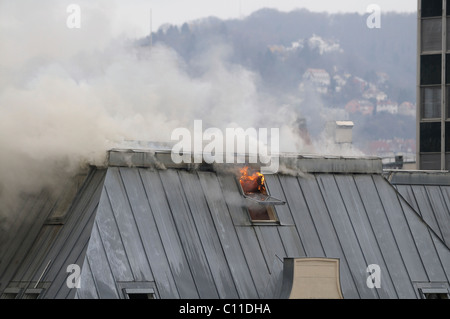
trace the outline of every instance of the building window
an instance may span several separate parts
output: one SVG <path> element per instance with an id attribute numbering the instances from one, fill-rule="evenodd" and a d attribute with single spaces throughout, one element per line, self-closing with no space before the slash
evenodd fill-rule
<path id="1" fill-rule="evenodd" d="M 422 288 L 418 290 L 420 290 L 420 294 L 422 299 L 449 299 L 449 293 L 447 289 L 443 288 Z"/>
<path id="2" fill-rule="evenodd" d="M 40 295 L 43 291 L 45 289 L 35 288 L 28 288 L 30 289 L 26 289 L 22 297 L 22 299 L 38 299 Z"/>
<path id="3" fill-rule="evenodd" d="M 440 170 L 441 168 L 441 154 L 439 153 L 424 153 L 420 154 L 420 169 L 425 170 Z"/>
<path id="4" fill-rule="evenodd" d="M 159 299 L 155 283 L 153 282 L 118 282 L 119 289 L 122 293 L 122 299 Z"/>
<path id="5" fill-rule="evenodd" d="M 420 79 L 421 85 L 432 85 L 441 84 L 441 74 L 442 58 L 440 54 L 436 54 L 432 55 L 423 55 L 420 57 L 421 61 L 420 73 Z"/>
<path id="6" fill-rule="evenodd" d="M 447 23 L 446 30 L 446 50 L 449 51 L 450 49 L 450 33 L 449 35 L 450 29 L 450 17 L 447 17 L 446 19 Z M 447 10 L 450 10 L 450 1 L 448 6 L 447 4 Z"/>
<path id="7" fill-rule="evenodd" d="M 153 289 L 124 289 L 124 294 L 126 299 L 156 299 L 155 297 L 155 293 Z"/>
<path id="8" fill-rule="evenodd" d="M 449 101 L 450 95 L 450 86 L 446 86 L 446 114 L 446 118 L 450 118 L 450 99 Z"/>
<path id="9" fill-rule="evenodd" d="M 416 282 L 415 281 L 414 286 L 417 290 L 418 294 L 418 297 L 424 299 L 450 299 L 450 288 L 448 284 L 444 282 L 440 283 L 434 282 Z"/>
<path id="10" fill-rule="evenodd" d="M 269 195 L 265 182 L 265 178 L 263 174 L 260 173 L 258 169 L 250 168 L 249 166 L 245 166 L 240 171 L 239 182 L 241 193 L 248 201 L 247 207 L 251 221 L 255 223 L 259 222 L 266 223 L 266 222 L 277 223 L 278 219 L 275 212 L 274 205 L 283 205 L 285 202 Z"/>
<path id="11" fill-rule="evenodd" d="M 434 152 L 439 153 L 441 150 L 441 122 L 433 122 L 431 123 L 420 123 L 420 152 L 425 153 L 430 153 Z"/>
<path id="12" fill-rule="evenodd" d="M 0 299 L 18 299 L 19 293 L 20 292 L 14 292 L 8 291 L 8 293 L 5 289 L 5 291 L 0 297 Z"/>
<path id="13" fill-rule="evenodd" d="M 450 153 L 450 122 L 446 122 L 445 125 L 445 152 Z"/>
<path id="14" fill-rule="evenodd" d="M 0 297 L 0 299 L 38 299 L 40 294 L 45 290 L 40 288 L 36 289 L 30 288 L 25 290 L 25 292 L 23 288 L 7 288 Z"/>
<path id="15" fill-rule="evenodd" d="M 446 60 L 445 77 L 445 82 L 446 84 L 450 84 L 450 54 L 446 54 Z M 450 0 L 449 3 L 450 5 Z"/>
<path id="16" fill-rule="evenodd" d="M 24 299 L 38 299 L 39 295 L 38 293 L 24 293 L 23 297 L 21 298 Z"/>
<path id="17" fill-rule="evenodd" d="M 426 19 L 422 20 L 421 41 L 422 52 L 438 51 L 442 51 L 442 19 L 438 18 L 439 19 L 434 18 L 432 19 Z"/>
<path id="18" fill-rule="evenodd" d="M 441 87 L 422 87 L 421 90 L 421 112 L 422 118 L 426 119 L 433 118 L 441 118 Z"/>
<path id="19" fill-rule="evenodd" d="M 252 222 L 277 222 L 278 220 L 277 218 L 273 207 L 259 204 L 252 204 L 247 207 Z"/>
<path id="20" fill-rule="evenodd" d="M 422 0 L 421 3 L 421 16 L 424 17 L 431 17 L 442 16 L 443 4 L 442 0 Z M 448 7 L 447 10 L 448 12 Z"/>
<path id="21" fill-rule="evenodd" d="M 449 299 L 448 294 L 446 293 L 442 293 L 430 292 L 428 293 L 424 293 L 424 299 Z"/>

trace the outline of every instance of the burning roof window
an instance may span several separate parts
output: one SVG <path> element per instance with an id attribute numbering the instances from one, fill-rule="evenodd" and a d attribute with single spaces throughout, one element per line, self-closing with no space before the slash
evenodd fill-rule
<path id="1" fill-rule="evenodd" d="M 250 166 L 245 166 L 240 171 L 239 182 L 243 196 L 250 201 L 247 207 L 251 218 L 253 222 L 276 222 L 277 219 L 273 205 L 283 205 L 285 202 L 269 195 L 266 187 L 264 175 L 257 170 L 249 167 Z"/>

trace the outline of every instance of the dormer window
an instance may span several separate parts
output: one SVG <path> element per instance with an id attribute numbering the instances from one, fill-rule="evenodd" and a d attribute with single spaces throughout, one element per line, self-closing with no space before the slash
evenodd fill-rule
<path id="1" fill-rule="evenodd" d="M 259 172 L 259 170 L 245 166 L 240 171 L 239 183 L 241 188 L 242 195 L 248 200 L 247 208 L 252 222 L 272 222 L 270 223 L 279 222 L 275 212 L 274 205 L 280 205 L 285 204 L 285 202 L 269 195 L 265 182 L 265 178 L 263 174 Z"/>
<path id="2" fill-rule="evenodd" d="M 422 288 L 418 291 L 420 291 L 420 295 L 422 299 L 449 299 L 450 295 L 448 289 L 444 288 Z"/>
<path id="3" fill-rule="evenodd" d="M 142 282 L 139 281 L 135 282 L 118 282 L 118 286 L 122 293 L 121 298 L 126 299 L 159 299 L 155 283 L 153 282 Z"/>

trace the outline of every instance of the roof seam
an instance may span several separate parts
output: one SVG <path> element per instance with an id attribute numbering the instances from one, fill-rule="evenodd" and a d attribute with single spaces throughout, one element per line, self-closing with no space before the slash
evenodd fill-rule
<path id="1" fill-rule="evenodd" d="M 139 240 L 141 244 L 143 252 L 145 255 L 147 262 L 148 260 L 148 256 L 143 244 L 144 242 L 138 226 L 136 220 L 136 218 L 134 210 L 131 204 L 130 198 L 126 187 L 126 183 L 124 182 L 122 174 L 122 170 L 118 167 L 118 175 L 120 178 L 121 188 L 123 192 L 126 197 L 127 204 L 130 210 L 132 217 L 133 228 L 135 228 L 139 238 Z M 133 275 L 134 281 L 138 281 L 135 274 L 134 273 L 133 268 L 130 263 L 130 265 Z M 148 267 L 151 275 L 154 280 L 154 275 L 149 262 Z M 125 252 L 127 259 L 128 261 L 128 254 Z M 125 249 L 126 251 L 129 249 Z M 122 233 L 121 231 L 118 232 Z"/>
<path id="2" fill-rule="evenodd" d="M 354 234 L 358 246 L 361 252 L 364 262 L 364 264 L 368 266 L 367 258 L 363 248 L 362 247 L 360 239 L 355 229 L 354 223 L 349 213 L 349 209 L 348 208 L 345 200 L 342 194 L 342 192 L 338 182 L 336 179 L 336 176 L 333 175 L 333 179 L 337 187 L 338 192 L 343 204 L 346 214 Z M 375 289 L 375 292 L 379 299 L 380 297 L 378 290 L 379 289 Z M 351 181 L 354 183 L 353 175 L 352 177 L 350 174 Z M 355 187 L 356 189 L 356 184 Z"/>
<path id="3" fill-rule="evenodd" d="M 216 281 L 213 274 L 208 256 L 204 246 L 203 240 L 201 238 L 199 230 L 197 226 L 197 223 L 192 213 L 192 210 L 189 203 L 189 200 L 187 199 L 186 192 L 184 189 L 184 185 L 181 181 L 180 171 L 177 171 L 177 176 L 180 182 L 180 186 L 183 190 L 182 195 L 184 199 L 183 202 L 185 203 L 186 209 L 191 218 L 193 223 L 193 227 L 195 228 L 195 232 L 198 236 L 202 252 L 205 257 L 206 262 L 208 266 L 209 272 L 211 276 L 213 282 L 216 283 Z M 214 287 L 218 296 L 220 296 L 217 286 L 215 283 Z"/>
<path id="4" fill-rule="evenodd" d="M 405 213 L 405 211 L 401 203 L 397 190 L 393 187 L 394 191 L 395 190 L 397 198 L 399 201 L 401 210 L 406 222 L 406 224 L 413 239 L 413 243 L 416 250 L 420 259 L 421 263 L 427 277 L 428 281 L 430 281 L 430 277 L 424 263 L 422 256 L 418 247 L 415 238 L 414 240 L 414 235 L 411 229 L 410 222 L 409 224 L 408 219 Z"/>
<path id="5" fill-rule="evenodd" d="M 152 218 L 155 225 L 162 248 L 166 260 L 168 265 L 168 268 L 174 279 L 174 276 L 172 268 L 171 266 L 170 268 L 170 260 L 165 247 L 163 239 L 161 235 L 161 231 L 156 219 L 155 214 L 151 206 L 150 197 L 149 199 L 147 188 L 145 187 L 145 183 L 143 178 L 142 175 L 142 168 L 139 168 L 138 171 L 139 177 L 141 182 L 143 186 L 143 191 L 144 191 L 151 214 L 151 218 Z M 177 296 L 177 298 L 181 296 L 176 280 L 173 280 L 174 286 L 176 290 Z M 155 283 L 156 287 L 158 287 L 158 283 L 155 279 Z M 151 269 L 151 265 L 150 260 L 149 263 Z"/>
<path id="6" fill-rule="evenodd" d="M 397 237 L 396 239 L 395 233 L 392 229 L 392 227 L 389 219 L 387 215 L 385 205 L 384 205 L 379 192 L 377 184 L 374 179 L 374 176 L 371 176 L 372 181 L 374 186 L 381 205 L 383 208 L 383 213 L 387 221 L 388 227 L 390 228 L 394 242 L 399 253 L 400 258 L 405 269 L 405 271 L 410 281 L 411 285 L 412 285 L 412 279 L 405 261 L 401 250 L 398 244 Z M 416 293 L 413 286 L 411 287 L 414 291 L 414 293 Z"/>
<path id="7" fill-rule="evenodd" d="M 294 218 L 292 214 L 292 210 L 290 209 L 289 204 L 287 200 L 286 194 L 281 182 L 281 181 L 278 175 L 276 175 L 277 180 L 280 185 L 281 192 L 283 193 L 283 198 L 284 198 L 286 203 L 284 204 L 289 208 L 288 211 L 292 221 L 294 228 L 296 232 L 299 237 L 301 247 L 304 254 L 306 255 L 306 252 L 305 247 L 298 228 L 297 227 L 296 223 L 294 222 Z M 299 186 L 301 190 L 301 186 L 299 182 L 298 181 L 299 185 Z M 282 241 L 283 245 L 284 246 L 285 246 L 284 241 Z M 286 247 L 285 250 L 286 252 Z"/>
<path id="8" fill-rule="evenodd" d="M 446 244 L 445 242 L 436 232 L 423 218 L 419 213 L 417 213 L 410 203 L 404 198 L 400 192 L 398 192 L 398 196 L 404 201 L 406 205 L 410 207 L 415 213 L 418 217 L 422 223 L 424 223 L 427 229 L 431 239 L 432 244 L 436 251 L 437 256 L 439 260 L 441 266 L 444 271 L 445 276 L 450 280 L 445 269 L 443 262 L 438 250 L 434 239 L 433 238 L 433 234 L 435 235 L 436 239 L 442 243 L 450 252 L 450 249 Z M 414 192 L 412 192 L 414 197 L 416 197 L 415 196 Z"/>
<path id="9" fill-rule="evenodd" d="M 177 235 L 178 235 L 179 242 L 182 248 L 183 249 L 181 249 L 188 267 L 189 271 L 190 274 L 193 279 L 193 283 L 195 287 L 197 295 L 198 296 L 200 297 L 200 292 L 193 273 L 192 269 L 192 265 L 191 265 L 188 257 L 186 254 L 186 248 L 181 237 L 179 236 L 180 232 L 179 227 L 175 221 L 175 217 L 174 214 L 173 209 L 170 204 L 171 201 L 169 200 L 167 192 L 166 186 L 164 186 L 164 183 L 159 171 L 158 170 L 157 174 L 160 179 L 161 184 L 168 204 L 168 210 L 169 208 L 171 218 L 173 222 L 173 226 L 175 227 Z M 178 172 L 177 175 L 178 177 Z"/>
<path id="10" fill-rule="evenodd" d="M 387 269 L 388 265 L 382 249 L 378 239 L 373 225 L 369 216 L 369 213 L 362 197 L 360 188 L 359 188 L 357 183 L 355 179 L 353 178 L 358 195 L 364 208 L 369 226 L 372 231 L 378 249 L 383 262 Z M 396 296 L 399 297 L 399 295 L 393 280 L 390 272 L 388 271 L 388 276 L 390 279 L 390 283 L 391 281 Z"/>
<path id="11" fill-rule="evenodd" d="M 244 257 L 245 262 L 254 288 L 257 295 L 259 296 L 259 294 L 255 280 L 255 279 L 250 270 L 250 268 L 246 256 L 245 258 L 245 253 L 238 235 L 236 230 L 236 226 L 230 212 L 230 208 L 227 200 L 224 197 L 224 202 L 227 209 L 228 214 L 227 215 L 229 218 L 231 223 L 234 227 L 233 226 L 235 236 L 241 252 Z M 233 273 L 230 269 L 230 272 L 237 292 L 239 296 L 240 295 L 238 287 L 235 277 Z M 223 193 L 223 186 L 220 180 L 216 174 L 216 178 L 218 182 L 219 188 L 220 188 L 222 193 Z M 227 255 L 224 250 L 224 254 L 227 261 L 228 267 L 230 268 L 229 264 L 229 261 Z M 218 229 L 216 228 L 216 224 L 214 221 L 214 217 L 212 216 L 215 228 Z M 203 185 L 201 185 L 204 193 L 205 193 L 205 191 L 203 187 Z M 222 239 L 219 237 L 220 242 L 222 243 Z M 208 200 L 207 204 L 209 208 Z M 222 248 L 223 250 L 223 246 L 222 244 Z M 211 209 L 210 212 L 211 214 Z"/>
<path id="12" fill-rule="evenodd" d="M 361 298 L 361 295 L 353 273 L 350 267 L 350 263 L 349 263 L 345 252 L 343 246 L 341 239 L 339 238 L 339 234 L 337 230 L 336 229 L 335 222 L 334 222 L 330 212 L 330 209 L 325 198 L 323 191 L 326 187 L 322 184 L 321 186 L 322 181 L 316 176 L 316 181 L 318 185 L 318 188 L 320 191 L 322 199 L 327 211 L 328 218 L 330 219 L 332 227 L 335 233 L 337 240 L 338 240 L 340 249 L 343 257 L 349 269 L 349 274 L 352 279 L 355 288 L 359 298 Z M 336 184 L 336 182 L 333 175 L 333 180 Z"/>
<path id="13" fill-rule="evenodd" d="M 102 192 L 104 179 L 106 175 L 106 171 L 97 182 L 93 190 L 90 195 L 82 206 L 81 211 L 83 212 L 80 214 L 76 214 L 74 220 L 74 224 L 78 225 L 79 223 L 87 213 L 89 207 L 95 196 L 97 196 L 98 191 L 99 200 Z M 46 259 L 50 259 L 48 255 L 59 244 L 63 248 L 66 244 L 68 239 L 74 234 L 76 227 L 70 227 L 69 231 L 62 242 L 61 241 L 57 242 L 55 239 L 46 256 L 45 255 Z M 82 198 L 81 193 L 82 194 L 88 190 L 88 185 L 94 180 L 95 172 L 94 169 L 90 175 L 86 180 L 85 187 L 83 186 L 79 193 L 80 194 L 79 198 Z M 74 210 L 76 205 L 72 205 L 69 209 L 69 214 L 74 214 L 73 210 Z M 98 205 L 98 202 L 97 202 L 93 211 L 95 211 L 94 216 L 94 221 Z M 48 274 L 48 271 L 42 279 L 44 280 Z M 77 239 L 78 240 L 81 235 L 81 231 Z M 58 270 L 61 271 L 61 268 Z"/>

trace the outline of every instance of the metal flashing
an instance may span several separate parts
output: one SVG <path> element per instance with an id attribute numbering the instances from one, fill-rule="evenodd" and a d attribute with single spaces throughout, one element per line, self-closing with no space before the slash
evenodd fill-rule
<path id="1" fill-rule="evenodd" d="M 380 174 L 383 172 L 381 159 L 377 157 L 358 157 L 324 156 L 302 155 L 289 153 L 284 153 L 277 156 L 279 167 L 278 173 L 283 174 L 284 171 L 296 172 L 297 174 L 312 173 L 350 173 L 373 174 Z M 192 170 L 205 168 L 212 169 L 222 169 L 249 163 L 249 156 L 236 154 L 234 163 L 228 164 L 219 164 L 195 163 L 194 155 L 190 153 L 186 153 L 190 159 L 185 163 L 174 163 L 171 157 L 171 151 L 167 150 L 160 151 L 156 150 L 128 149 L 113 149 L 108 152 L 108 165 L 118 167 L 135 167 L 161 169 L 183 169 Z M 264 163 L 259 162 L 254 164 L 263 167 L 268 165 Z M 242 164 L 239 160 L 243 160 Z"/>
<path id="2" fill-rule="evenodd" d="M 450 172 L 446 171 L 388 171 L 387 174 L 388 178 L 392 184 L 399 185 L 429 185 L 450 186 Z"/>

